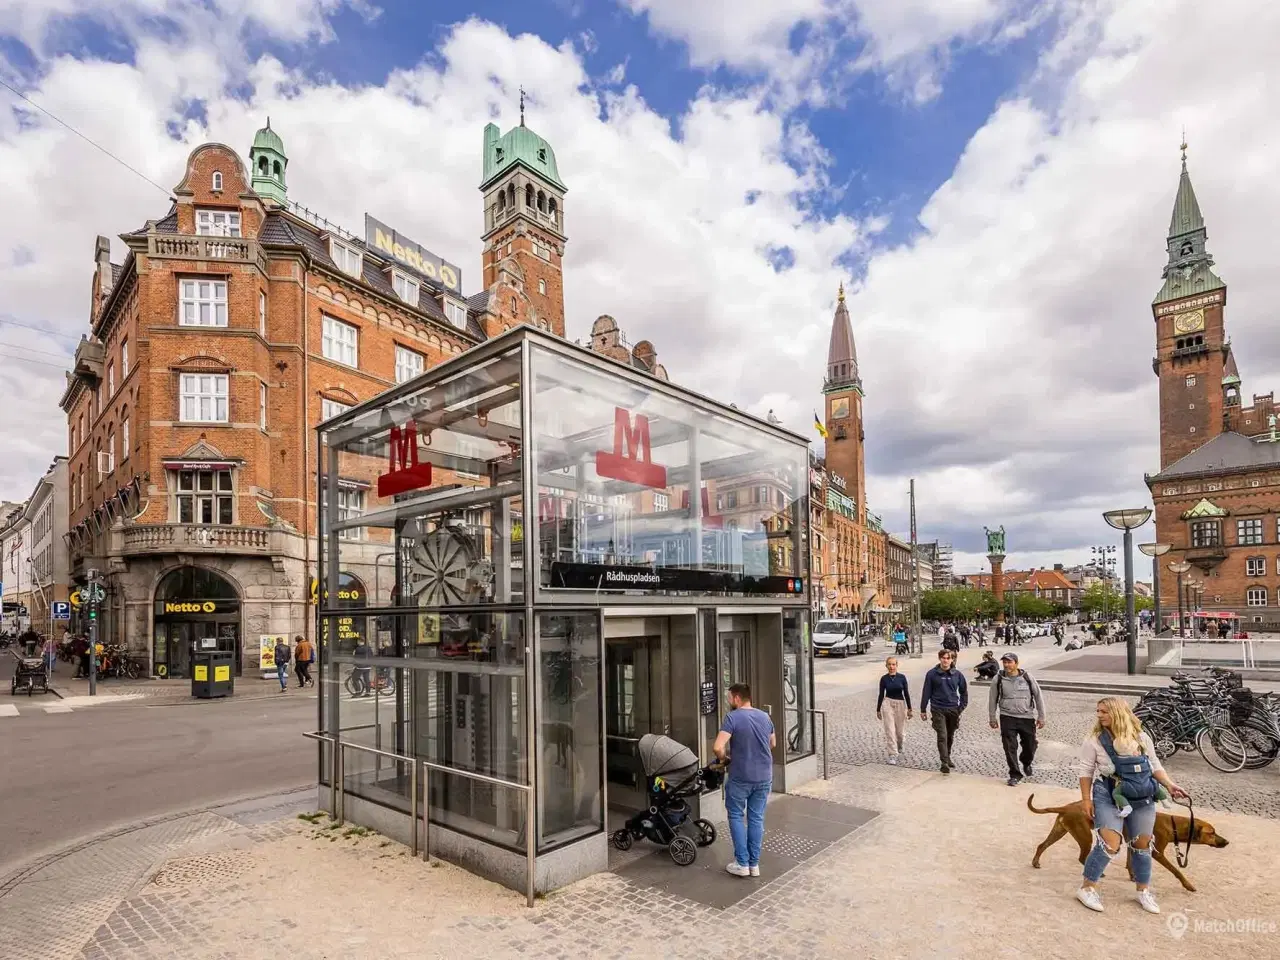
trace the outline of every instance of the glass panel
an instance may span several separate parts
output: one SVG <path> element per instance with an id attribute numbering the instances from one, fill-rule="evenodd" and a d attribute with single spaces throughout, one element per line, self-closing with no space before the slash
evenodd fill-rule
<path id="1" fill-rule="evenodd" d="M 406 754 L 410 739 L 410 719 L 412 715 L 412 689 L 406 689 L 404 683 L 409 672 L 402 667 L 380 665 L 343 668 L 343 693 L 337 697 L 342 741 L 396 754 Z M 410 806 L 411 764 L 357 749 L 346 749 L 344 757 L 343 785 L 349 793 L 408 813 Z"/>
<path id="2" fill-rule="evenodd" d="M 784 724 L 786 735 L 786 758 L 791 760 L 808 755 L 814 751 L 814 716 L 809 712 L 812 708 L 812 659 L 809 639 L 808 612 L 804 610 L 789 610 L 783 612 L 783 666 Z"/>
<path id="3" fill-rule="evenodd" d="M 603 825 L 603 803 L 601 766 L 600 663 L 600 637 L 597 611 L 538 615 L 538 640 L 540 657 L 539 776 L 540 845 L 543 849 L 599 831 Z"/>
<path id="4" fill-rule="evenodd" d="M 579 361 L 534 346 L 532 395 L 538 492 L 540 584 L 557 588 L 683 594 L 802 596 L 808 567 L 804 548 L 808 490 L 807 446 L 705 411 L 664 391 L 657 380 L 652 386 L 629 382 Z"/>

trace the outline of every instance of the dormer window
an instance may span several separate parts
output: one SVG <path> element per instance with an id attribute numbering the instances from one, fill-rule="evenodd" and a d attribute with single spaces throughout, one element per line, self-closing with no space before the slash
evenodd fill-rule
<path id="1" fill-rule="evenodd" d="M 196 210 L 196 235 L 235 237 L 241 237 L 241 219 L 239 211 Z"/>
<path id="2" fill-rule="evenodd" d="M 223 190 L 223 174 L 219 171 L 213 171 L 212 178 L 211 189 L 216 192 Z"/>
<path id="3" fill-rule="evenodd" d="M 398 270 L 393 272 L 393 286 L 396 293 L 404 302 L 416 307 L 419 302 L 420 286 L 418 282 L 406 274 Z"/>
<path id="4" fill-rule="evenodd" d="M 545 164 L 547 161 L 547 153 L 545 148 L 539 148 L 537 152 L 538 160 Z"/>
<path id="5" fill-rule="evenodd" d="M 341 270 L 355 277 L 362 277 L 362 255 L 360 251 L 331 237 L 330 242 L 330 254 L 336 266 Z"/>
<path id="6" fill-rule="evenodd" d="M 495 148 L 495 158 L 497 163 L 502 163 L 504 159 L 504 152 L 503 148 L 499 146 Z"/>
<path id="7" fill-rule="evenodd" d="M 465 329 L 467 324 L 467 311 L 465 305 L 446 297 L 443 299 L 443 306 L 446 317 L 451 324 L 460 329 Z"/>

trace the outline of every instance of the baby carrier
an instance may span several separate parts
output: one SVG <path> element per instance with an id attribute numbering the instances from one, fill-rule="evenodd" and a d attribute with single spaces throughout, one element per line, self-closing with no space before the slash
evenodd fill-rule
<path id="1" fill-rule="evenodd" d="M 1127 808 L 1142 807 L 1165 799 L 1169 796 L 1154 778 L 1149 758 L 1141 751 L 1136 755 L 1120 756 L 1115 748 L 1114 739 L 1109 730 L 1103 730 L 1098 739 L 1111 760 L 1115 773 L 1107 779 L 1122 816 L 1127 816 Z M 1118 804 L 1121 797 L 1127 802 L 1123 805 Z"/>

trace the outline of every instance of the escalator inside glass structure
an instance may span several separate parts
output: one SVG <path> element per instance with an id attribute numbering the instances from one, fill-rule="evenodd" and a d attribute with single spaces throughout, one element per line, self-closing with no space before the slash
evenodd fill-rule
<path id="1" fill-rule="evenodd" d="M 780 728 L 774 789 L 784 790 L 815 775 L 807 549 L 808 454 L 805 439 L 531 329 L 520 327 L 320 426 L 319 502 L 323 503 L 318 560 L 323 583 L 362 583 L 366 592 L 357 614 L 338 591 L 319 590 L 320 734 L 345 743 L 341 784 L 344 815 L 408 842 L 426 831 L 409 812 L 429 820 L 431 852 L 516 888 L 545 891 L 606 867 L 609 812 L 632 810 L 645 799 L 634 746 L 646 732 L 674 737 L 708 763 L 731 683 L 748 682 Z M 320 798 L 328 807 L 333 783 L 329 751 L 320 750 Z M 719 794 L 702 797 L 704 815 L 723 811 Z"/>

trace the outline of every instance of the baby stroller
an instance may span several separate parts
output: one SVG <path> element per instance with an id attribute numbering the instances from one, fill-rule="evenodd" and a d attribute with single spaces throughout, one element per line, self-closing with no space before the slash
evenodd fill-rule
<path id="1" fill-rule="evenodd" d="M 29 697 L 38 688 L 42 694 L 49 692 L 48 679 L 48 673 L 43 659 L 39 657 L 24 657 L 19 660 L 11 679 L 11 695 L 16 695 L 23 689 Z"/>
<path id="2" fill-rule="evenodd" d="M 647 734 L 640 738 L 638 749 L 640 763 L 646 779 L 646 791 L 649 802 L 647 810 L 639 811 L 610 836 L 610 843 L 619 850 L 628 850 L 636 839 L 646 839 L 666 847 L 673 861 L 680 866 L 690 865 L 696 860 L 697 848 L 713 844 L 717 836 L 714 824 L 704 819 L 692 820 L 693 831 L 689 830 L 690 807 L 685 798 L 697 796 L 706 791 L 717 789 L 723 781 L 723 771 L 715 764 L 701 769 L 697 756 L 686 746 L 666 736 Z"/>

